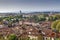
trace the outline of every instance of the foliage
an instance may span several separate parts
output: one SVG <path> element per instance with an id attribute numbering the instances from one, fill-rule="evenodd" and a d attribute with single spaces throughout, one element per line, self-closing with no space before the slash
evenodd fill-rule
<path id="1" fill-rule="evenodd" d="M 60 20 L 58 20 L 54 21 L 51 25 L 51 27 L 53 30 L 57 30 L 60 31 Z"/>
<path id="2" fill-rule="evenodd" d="M 11 34 L 10 36 L 9 34 L 8 40 L 17 40 L 17 38 L 15 34 Z"/>
<path id="3" fill-rule="evenodd" d="M 28 37 L 23 37 L 25 38 L 21 37 L 20 36 L 19 40 L 30 40 L 30 38 Z"/>
<path id="4" fill-rule="evenodd" d="M 39 35 L 38 38 L 38 40 L 43 40 L 43 36 L 41 35 Z"/>
<path id="5" fill-rule="evenodd" d="M 56 27 L 56 31 L 57 29 L 60 33 L 60 22 L 59 22 Z"/>
<path id="6" fill-rule="evenodd" d="M 55 40 L 60 40 L 60 36 L 59 38 L 55 38 Z"/>
<path id="7" fill-rule="evenodd" d="M 30 18 L 36 22 L 40 21 L 39 20 L 39 18 L 35 15 L 32 17 Z"/>

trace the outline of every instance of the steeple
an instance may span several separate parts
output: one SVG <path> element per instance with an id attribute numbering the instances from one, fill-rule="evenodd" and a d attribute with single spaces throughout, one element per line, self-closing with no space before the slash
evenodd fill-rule
<path id="1" fill-rule="evenodd" d="M 21 9 L 20 12 L 21 13 L 22 13 Z"/>

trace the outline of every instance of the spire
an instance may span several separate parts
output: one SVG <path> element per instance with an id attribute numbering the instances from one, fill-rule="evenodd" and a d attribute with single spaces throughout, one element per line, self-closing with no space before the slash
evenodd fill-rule
<path id="1" fill-rule="evenodd" d="M 21 9 L 20 12 L 21 13 L 22 13 Z"/>

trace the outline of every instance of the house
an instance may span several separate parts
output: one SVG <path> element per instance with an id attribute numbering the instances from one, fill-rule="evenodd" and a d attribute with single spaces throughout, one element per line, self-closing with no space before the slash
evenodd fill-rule
<path id="1" fill-rule="evenodd" d="M 45 27 L 42 31 L 43 37 L 44 35 L 44 40 L 55 40 L 56 35 L 55 31 L 54 33 L 51 29 L 47 29 Z"/>
<path id="2" fill-rule="evenodd" d="M 31 39 L 29 40 L 38 40 L 38 37 L 37 36 L 29 35 L 27 36 Z"/>

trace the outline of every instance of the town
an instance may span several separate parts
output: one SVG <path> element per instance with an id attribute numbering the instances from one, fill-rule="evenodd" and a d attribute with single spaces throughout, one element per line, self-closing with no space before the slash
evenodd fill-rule
<path id="1" fill-rule="evenodd" d="M 60 40 L 60 13 L 59 15 L 60 12 L 38 12 L 26 13 L 22 13 L 20 10 L 20 13 L 0 13 L 0 40 Z"/>

